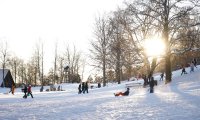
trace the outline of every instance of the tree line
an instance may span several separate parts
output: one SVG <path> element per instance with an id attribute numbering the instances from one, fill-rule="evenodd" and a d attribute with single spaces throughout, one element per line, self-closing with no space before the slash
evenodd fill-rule
<path id="1" fill-rule="evenodd" d="M 81 52 L 77 51 L 76 47 L 74 45 L 72 49 L 68 46 L 70 45 L 65 45 L 64 52 L 60 53 L 58 53 L 58 47 L 56 42 L 55 46 L 54 59 L 52 65 L 52 66 L 47 74 L 44 74 L 44 59 L 45 55 L 44 50 L 44 43 L 40 40 L 35 46 L 34 51 L 32 55 L 29 59 L 30 60 L 26 61 L 12 54 L 9 50 L 8 43 L 5 41 L 1 41 L 1 46 L 0 59 L 2 64 L 1 68 L 4 69 L 10 69 L 14 81 L 17 85 L 21 85 L 22 83 L 26 84 L 30 84 L 35 86 L 40 85 L 47 85 L 52 84 L 80 82 L 82 77 L 80 73 L 84 72 L 84 68 L 85 62 L 83 58 L 81 58 Z M 68 67 L 67 71 L 63 68 L 65 68 Z"/>
<path id="2" fill-rule="evenodd" d="M 200 11 L 200 0 L 131 0 L 129 1 L 124 1 L 123 7 L 119 7 L 114 11 L 96 17 L 93 32 L 95 37 L 91 41 L 89 50 L 90 50 L 89 58 L 93 61 L 88 64 L 93 67 L 98 71 L 100 71 L 101 75 L 94 75 L 94 81 L 92 76 L 88 76 L 88 81 L 92 81 L 103 82 L 104 87 L 108 81 L 114 80 L 120 84 L 122 79 L 127 79 L 140 73 L 152 76 L 155 70 L 160 71 L 164 71 L 166 75 L 166 83 L 170 82 L 172 79 L 171 70 L 177 67 L 176 59 L 184 60 L 183 55 L 193 51 L 199 51 L 200 45 L 200 21 L 199 17 Z M 12 74 L 14 77 L 15 83 L 23 83 L 35 85 L 43 85 L 60 83 L 65 82 L 80 82 L 83 77 L 86 61 L 81 53 L 82 52 L 77 51 L 76 46 L 66 45 L 62 53 L 58 53 L 58 48 L 57 43 L 55 43 L 54 62 L 48 74 L 44 75 L 44 43 L 39 42 L 35 47 L 34 53 L 28 62 L 26 62 L 22 59 L 16 56 L 9 54 L 6 41 L 1 43 L 1 54 L 0 52 L 1 67 L 11 69 Z M 164 40 L 166 47 L 164 56 L 155 57 L 150 60 L 148 55 L 145 52 L 144 41 L 151 36 L 158 36 Z"/>
<path id="3" fill-rule="evenodd" d="M 128 78 L 141 72 L 149 77 L 151 77 L 157 68 L 165 72 L 166 76 L 166 83 L 171 82 L 172 78 L 171 70 L 177 65 L 172 64 L 175 58 L 179 57 L 187 52 L 191 52 L 192 50 L 199 51 L 200 39 L 199 32 L 200 34 L 200 21 L 199 17 L 200 9 L 200 2 L 197 0 L 132 0 L 124 2 L 124 8 L 119 8 L 115 11 L 105 14 L 96 18 L 95 29 L 94 33 L 96 38 L 91 41 L 91 53 L 92 58 L 95 63 L 94 66 L 102 71 L 102 77 L 103 85 L 105 86 L 108 80 L 116 79 L 119 84 L 123 76 L 127 76 Z M 144 41 L 151 36 L 158 36 L 163 39 L 166 46 L 164 56 L 154 57 L 149 61 L 149 56 L 145 53 Z M 112 73 L 112 75 L 108 75 Z"/>

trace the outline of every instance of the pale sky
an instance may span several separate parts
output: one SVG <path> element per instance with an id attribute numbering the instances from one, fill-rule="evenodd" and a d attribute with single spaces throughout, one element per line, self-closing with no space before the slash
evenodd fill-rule
<path id="1" fill-rule="evenodd" d="M 40 40 L 44 41 L 45 63 L 44 67 L 49 68 L 53 66 L 53 61 L 55 44 L 56 39 L 59 45 L 63 45 L 64 41 L 70 45 L 75 45 L 79 49 L 85 52 L 88 50 L 89 40 L 91 40 L 93 35 L 92 31 L 94 26 L 94 22 L 95 16 L 115 9 L 122 4 L 123 0 L 0 0 L 0 40 L 6 40 L 9 46 L 9 49 L 19 57 L 26 58 L 30 59 L 31 56 L 36 43 Z"/>

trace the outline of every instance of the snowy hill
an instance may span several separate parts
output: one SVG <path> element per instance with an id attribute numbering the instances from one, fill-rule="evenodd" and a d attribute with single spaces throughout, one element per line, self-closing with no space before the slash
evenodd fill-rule
<path id="1" fill-rule="evenodd" d="M 106 120 L 200 120 L 200 65 L 193 73 L 189 73 L 189 68 L 186 69 L 189 74 L 185 74 L 181 76 L 181 70 L 175 71 L 173 73 L 173 81 L 169 84 L 165 85 L 163 81 L 158 81 L 158 86 L 155 86 L 155 93 L 151 94 L 149 93 L 148 88 L 144 88 L 139 84 L 136 86 L 130 88 L 130 95 L 126 97 L 114 97 L 113 93 L 120 91 L 125 91 L 125 86 L 130 83 L 133 84 L 133 82 L 142 82 L 140 81 L 130 81 L 124 82 L 120 85 L 116 84 L 110 84 L 106 87 L 100 88 L 89 89 L 89 94 L 77 94 L 78 90 L 78 84 L 71 85 L 67 84 L 61 85 L 65 91 L 47 92 L 39 92 L 39 88 L 33 88 L 33 100 L 30 96 L 26 99 L 22 98 L 23 94 L 19 88 L 14 95 L 10 94 L 3 94 L 9 91 L 9 89 L 0 89 L 0 118 L 3 120 L 25 120 L 29 119 L 42 120 Z M 159 80 L 159 76 L 155 76 L 155 79 Z"/>

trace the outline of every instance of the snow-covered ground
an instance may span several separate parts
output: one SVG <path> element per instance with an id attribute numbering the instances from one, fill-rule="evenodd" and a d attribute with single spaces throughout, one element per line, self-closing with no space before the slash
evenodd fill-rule
<path id="1" fill-rule="evenodd" d="M 33 100 L 30 96 L 26 99 L 22 98 L 23 94 L 20 89 L 17 89 L 15 95 L 10 94 L 6 94 L 10 89 L 6 89 L 0 88 L 0 120 L 200 120 L 200 65 L 197 70 L 195 68 L 195 72 L 187 74 L 180 76 L 182 70 L 174 71 L 173 74 L 173 81 L 169 84 L 165 85 L 163 81 L 158 81 L 158 86 L 155 86 L 155 93 L 151 94 L 149 93 L 148 88 L 144 88 L 140 85 L 130 88 L 130 95 L 126 97 L 114 97 L 113 93 L 120 91 L 125 91 L 125 84 L 131 83 L 134 81 L 124 82 L 120 85 L 116 84 L 109 84 L 108 86 L 100 88 L 89 89 L 89 94 L 77 94 L 78 90 L 78 84 L 66 84 L 61 87 L 66 91 L 46 92 L 40 92 L 38 87 L 32 88 L 34 97 Z M 155 79 L 159 79 L 159 76 L 155 76 Z M 189 72 L 189 68 L 185 69 Z M 141 82 L 140 80 L 135 82 Z M 46 90 L 49 87 L 45 87 Z"/>

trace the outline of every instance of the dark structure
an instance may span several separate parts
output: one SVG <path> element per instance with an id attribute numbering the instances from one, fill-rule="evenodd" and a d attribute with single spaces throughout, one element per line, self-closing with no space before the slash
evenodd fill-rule
<path id="1" fill-rule="evenodd" d="M 13 84 L 14 86 L 15 84 L 12 77 L 11 73 L 9 69 L 4 69 L 4 71 L 3 73 L 3 69 L 0 69 L 0 86 L 3 87 L 7 87 L 11 88 Z M 4 73 L 4 75 L 2 74 Z M 4 76 L 4 79 L 3 78 Z M 4 84 L 3 82 L 4 81 Z"/>

